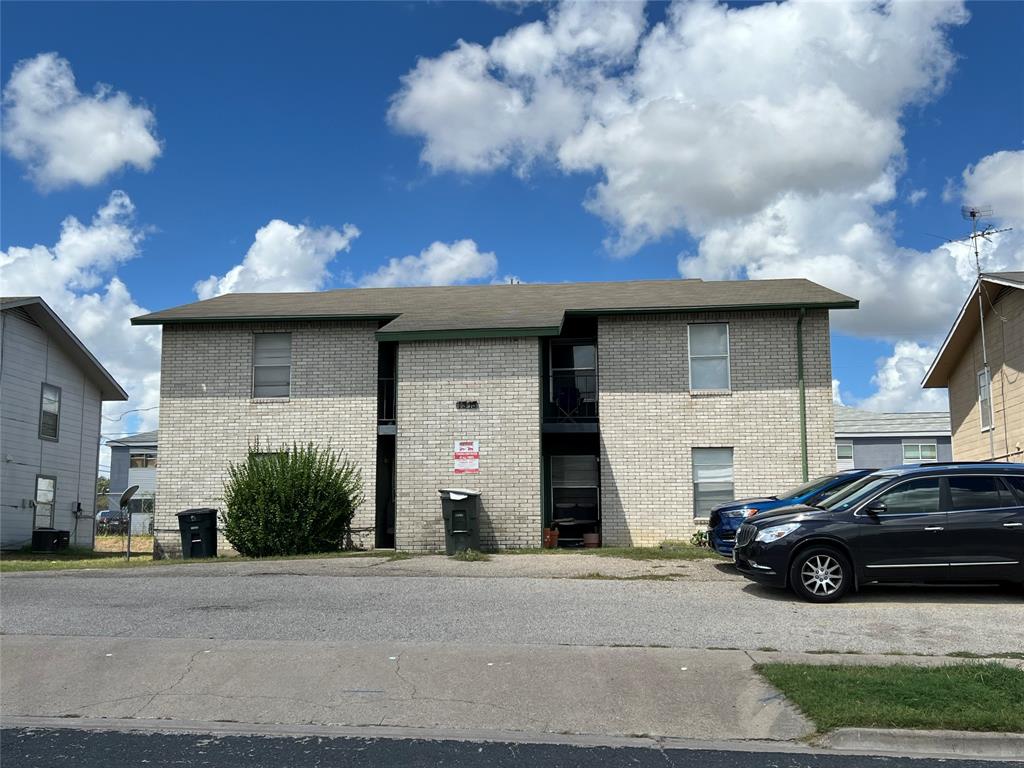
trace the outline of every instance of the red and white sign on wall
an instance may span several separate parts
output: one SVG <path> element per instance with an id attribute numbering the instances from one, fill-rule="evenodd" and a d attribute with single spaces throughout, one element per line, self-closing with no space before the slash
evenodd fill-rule
<path id="1" fill-rule="evenodd" d="M 475 474 L 479 473 L 479 445 L 478 441 L 472 440 L 462 440 L 454 442 L 453 459 L 453 471 L 455 475 L 466 474 Z"/>

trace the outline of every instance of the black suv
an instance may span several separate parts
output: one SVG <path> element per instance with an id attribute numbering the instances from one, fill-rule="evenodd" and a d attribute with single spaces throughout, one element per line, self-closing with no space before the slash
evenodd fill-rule
<path id="1" fill-rule="evenodd" d="M 739 528 L 733 555 L 737 568 L 750 579 L 780 587 L 789 587 L 808 602 L 833 602 L 863 584 L 875 582 L 974 582 L 1024 584 L 1024 464 L 988 463 L 927 464 L 883 470 L 865 476 L 817 506 L 797 505 L 757 514 Z"/>

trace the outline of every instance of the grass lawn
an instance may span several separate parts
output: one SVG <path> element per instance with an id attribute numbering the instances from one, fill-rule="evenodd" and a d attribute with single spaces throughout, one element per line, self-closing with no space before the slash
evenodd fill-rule
<path id="1" fill-rule="evenodd" d="M 123 552 L 106 552 L 75 548 L 58 553 L 37 554 L 26 551 L 5 552 L 0 555 L 0 572 L 39 571 L 78 569 L 99 569 L 173 566 L 201 563 L 226 563 L 253 560 L 282 560 L 369 557 L 384 557 L 391 561 L 410 559 L 413 555 L 402 552 L 346 551 L 258 558 L 248 558 L 237 556 L 227 556 L 214 559 L 197 559 L 193 560 L 173 559 L 152 560 L 151 548 L 140 555 L 134 554 L 135 540 L 133 536 L 133 555 L 130 562 L 126 560 Z"/>
<path id="2" fill-rule="evenodd" d="M 1024 732 L 1024 672 L 998 664 L 959 664 L 939 667 L 831 665 L 826 666 L 771 663 L 758 665 L 754 668 L 802 711 L 821 732 L 841 727 L 862 727 L 1013 732 Z"/>

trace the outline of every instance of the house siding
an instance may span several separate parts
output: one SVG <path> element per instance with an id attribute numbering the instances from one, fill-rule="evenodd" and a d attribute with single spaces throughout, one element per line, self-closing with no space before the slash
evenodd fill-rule
<path id="1" fill-rule="evenodd" d="M 0 547 L 17 548 L 30 542 L 33 528 L 33 510 L 28 502 L 34 498 L 36 475 L 45 475 L 57 477 L 53 527 L 70 531 L 72 545 L 91 548 L 93 543 L 101 400 L 99 390 L 46 332 L 17 309 L 2 312 L 0 375 L 0 473 Z M 59 438 L 56 442 L 39 438 L 39 414 L 41 386 L 43 382 L 61 387 Z M 75 515 L 79 503 L 82 511 Z"/>
<path id="2" fill-rule="evenodd" d="M 444 549 L 444 531 L 438 488 L 461 487 L 482 491 L 481 546 L 487 548 L 540 547 L 541 533 L 540 378 L 539 340 L 535 338 L 509 338 L 405 343 L 398 345 L 396 472 L 397 476 L 396 547 L 403 550 L 435 551 Z M 454 475 L 452 450 L 456 440 L 478 440 L 480 456 L 479 474 Z M 461 400 L 477 400 L 478 410 L 457 410 L 456 403 Z"/>
<path id="3" fill-rule="evenodd" d="M 1004 455 L 1024 447 L 1024 333 L 1024 290 L 1010 290 L 995 302 L 994 308 L 986 307 L 985 328 L 989 364 L 992 376 L 993 431 L 992 440 L 996 455 Z M 981 334 L 977 333 L 954 369 L 948 382 L 950 409 L 953 434 L 953 456 L 958 461 L 984 460 L 991 457 L 989 434 L 981 429 L 981 417 L 976 375 L 982 370 Z M 975 304 L 967 311 L 978 311 Z"/>
<path id="4" fill-rule="evenodd" d="M 163 331 L 159 463 L 157 478 L 155 533 L 159 556 L 180 556 L 180 540 L 175 513 L 189 508 L 212 507 L 223 511 L 223 491 L 230 463 L 245 460 L 249 446 L 257 441 L 267 449 L 310 442 L 342 452 L 361 469 L 365 501 L 357 510 L 352 523 L 354 544 L 367 546 L 373 543 L 375 466 L 377 423 L 377 363 L 376 322 L 317 322 L 202 324 L 166 327 Z M 292 333 L 291 397 L 281 400 L 252 399 L 253 333 L 278 331 Z M 221 534 L 218 544 L 225 549 L 230 546 Z"/>
<path id="5" fill-rule="evenodd" d="M 837 442 L 853 443 L 854 468 L 886 468 L 903 464 L 903 442 L 929 443 L 934 442 L 936 445 L 937 461 L 947 462 L 952 460 L 951 437 L 933 436 L 855 437 L 837 437 Z"/>
<path id="6" fill-rule="evenodd" d="M 734 490 L 737 497 L 769 493 L 802 480 L 796 338 L 797 311 L 608 316 L 598 319 L 603 544 L 621 546 L 655 545 L 666 539 L 687 539 L 700 525 L 695 521 L 691 448 L 696 447 L 733 447 Z M 833 472 L 835 465 L 828 312 L 820 310 L 806 312 L 803 333 L 809 476 Z M 731 390 L 730 394 L 690 394 L 688 381 L 687 323 L 729 322 Z"/>

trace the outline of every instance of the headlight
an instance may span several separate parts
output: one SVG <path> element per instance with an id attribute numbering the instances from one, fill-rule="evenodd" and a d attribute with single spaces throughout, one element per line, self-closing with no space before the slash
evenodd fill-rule
<path id="1" fill-rule="evenodd" d="M 755 507 L 745 506 L 738 510 L 739 515 L 745 518 L 750 517 L 758 513 L 760 510 Z"/>
<path id="2" fill-rule="evenodd" d="M 800 523 L 789 523 L 759 530 L 755 541 L 768 543 L 776 541 L 788 535 L 800 527 Z"/>

